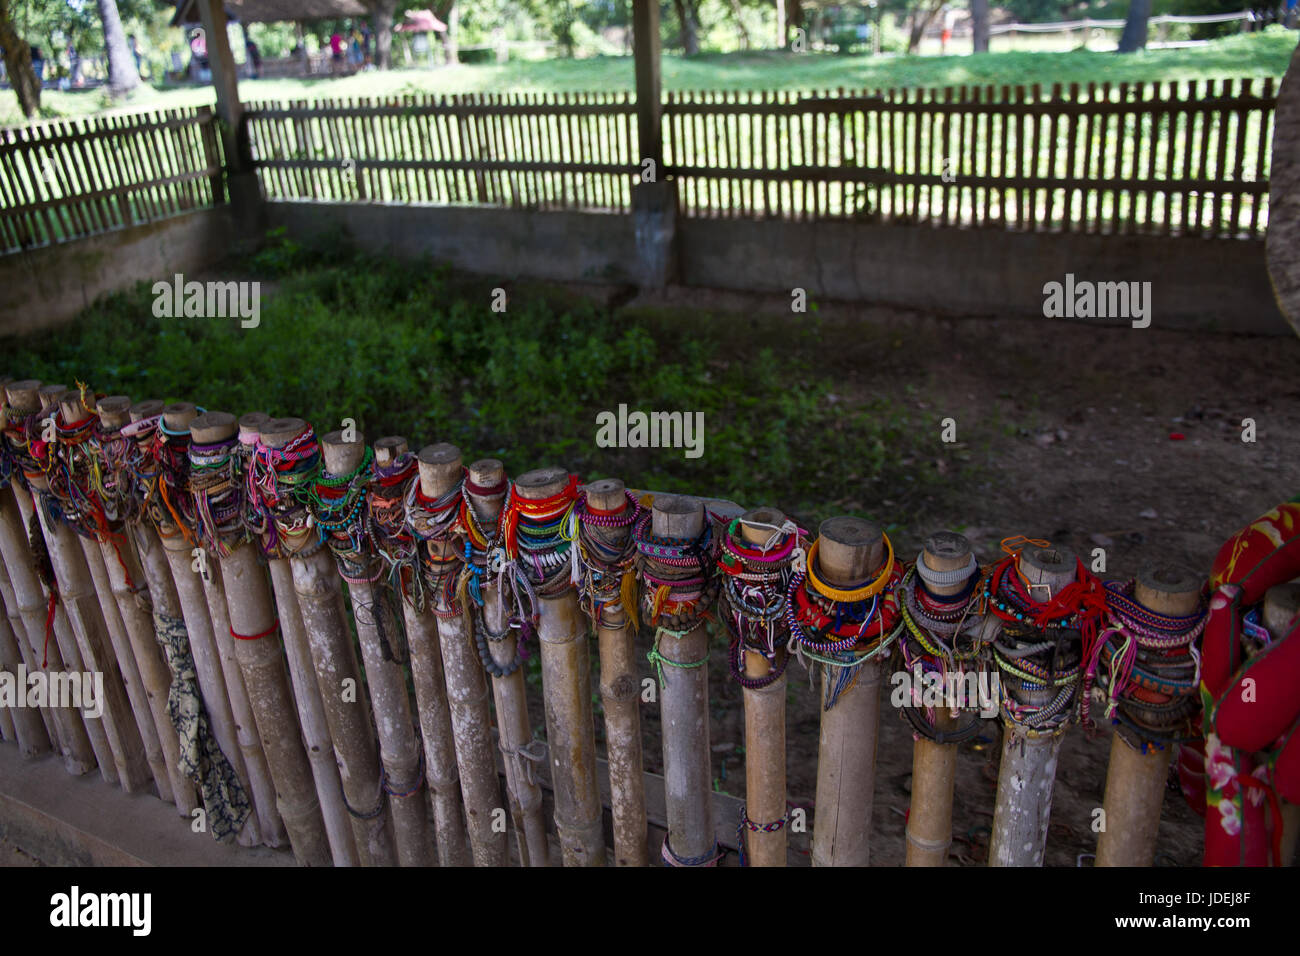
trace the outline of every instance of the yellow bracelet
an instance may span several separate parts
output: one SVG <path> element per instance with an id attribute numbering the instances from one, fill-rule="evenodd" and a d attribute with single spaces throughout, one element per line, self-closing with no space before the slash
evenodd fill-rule
<path id="1" fill-rule="evenodd" d="M 887 535 L 882 533 L 882 537 L 886 551 L 886 559 L 880 575 L 874 580 L 856 590 L 842 590 L 830 587 L 818 578 L 815 569 L 820 539 L 814 540 L 811 545 L 806 560 L 808 581 L 821 596 L 840 603 L 857 603 L 875 596 L 883 590 L 894 570 L 894 555 L 892 545 Z"/>

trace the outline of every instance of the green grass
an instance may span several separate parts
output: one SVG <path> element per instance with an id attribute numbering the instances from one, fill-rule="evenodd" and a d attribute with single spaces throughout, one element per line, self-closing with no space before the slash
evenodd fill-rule
<path id="1" fill-rule="evenodd" d="M 1271 28 L 1265 32 L 1228 37 L 1193 48 L 1154 50 L 1132 55 L 1087 51 L 1020 51 L 961 56 L 868 57 L 769 52 L 702 55 L 692 58 L 664 55 L 663 66 L 665 90 L 804 90 L 845 88 L 928 87 L 968 84 L 1031 84 L 1158 81 L 1235 77 L 1281 77 L 1298 40 L 1294 32 Z M 634 82 L 630 57 L 605 57 L 580 60 L 545 60 L 427 70 L 399 70 L 335 79 L 241 81 L 239 90 L 244 101 L 384 96 L 404 93 L 632 91 Z M 124 107 L 157 109 L 214 102 L 212 87 L 163 90 L 143 88 Z M 45 91 L 42 102 L 47 118 L 100 112 L 106 106 L 100 93 Z M 0 126 L 22 121 L 12 92 L 0 96 Z"/>
<path id="2" fill-rule="evenodd" d="M 900 505 L 889 517 L 901 520 L 933 490 L 932 478 L 899 464 L 922 433 L 892 399 L 881 397 L 848 407 L 831 392 L 835 383 L 822 358 L 815 315 L 777 321 L 765 336 L 749 335 L 739 344 L 726 325 L 695 314 L 618 313 L 542 288 L 510 288 L 507 312 L 491 311 L 492 286 L 455 277 L 427 263 L 403 263 L 362 255 L 341 246 L 307 250 L 281 236 L 240 267 L 243 275 L 275 282 L 263 293 L 260 327 L 243 330 L 236 318 L 154 318 L 151 289 L 146 283 L 97 303 L 69 328 L 0 342 L 7 374 L 73 385 L 82 380 L 100 392 L 185 401 L 238 414 L 253 410 L 307 418 L 323 433 L 352 417 L 370 440 L 389 434 L 405 435 L 415 449 L 437 440 L 456 443 L 468 462 L 483 456 L 502 458 L 511 474 L 550 464 L 562 465 L 589 479 L 612 474 L 634 487 L 725 497 L 750 506 L 770 503 L 795 514 L 820 517 L 830 502 L 863 495 L 877 478 Z M 703 457 L 688 460 L 681 449 L 603 449 L 596 446 L 596 414 L 624 403 L 644 411 L 704 412 Z"/>

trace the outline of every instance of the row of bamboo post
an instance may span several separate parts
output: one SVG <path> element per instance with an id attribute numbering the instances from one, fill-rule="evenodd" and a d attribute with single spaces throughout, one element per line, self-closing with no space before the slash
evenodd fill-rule
<path id="1" fill-rule="evenodd" d="M 161 628 L 183 627 L 207 726 L 247 797 L 249 812 L 236 837 L 240 845 L 290 846 L 301 865 L 502 866 L 508 863 L 507 810 L 520 865 L 643 866 L 650 862 L 641 734 L 641 690 L 631 609 L 615 601 L 598 606 L 588 622 L 574 586 L 534 601 L 547 743 L 541 747 L 530 722 L 513 591 L 492 538 L 481 570 L 479 624 L 446 589 L 429 587 L 424 603 L 405 600 L 379 579 L 346 578 L 325 547 L 265 556 L 253 539 L 237 538 L 219 555 L 202 548 L 173 512 L 156 511 L 97 538 L 79 533 L 39 500 L 52 489 L 39 471 L 0 488 L 0 668 L 103 674 L 103 715 L 94 719 L 69 706 L 0 708 L 0 734 L 31 757 L 53 751 L 74 776 L 94 771 L 129 794 L 150 790 L 188 819 L 205 806 L 169 704 L 184 676 L 159 643 Z M 710 740 L 708 630 L 703 618 L 685 631 L 658 634 L 666 831 L 664 861 L 708 866 L 718 858 Z M 889 655 L 874 655 L 854 664 L 854 677 L 821 716 L 811 857 L 815 867 L 868 864 L 882 685 Z M 204 412 L 187 403 L 139 402 L 26 381 L 6 383 L 5 425 L 57 408 L 65 424 L 96 415 L 105 430 L 151 423 L 205 446 L 234 441 L 243 454 L 284 448 L 309 428 L 303 419 Z M 1034 733 L 1006 720 L 990 850 L 991 865 L 1042 865 L 1062 732 Z M 777 822 L 745 836 L 751 866 L 783 866 L 787 861 L 786 677 L 743 691 L 748 819 Z M 1152 865 L 1170 750 L 1143 752 L 1114 735 L 1097 865 Z M 421 497 L 440 501 L 464 484 L 464 505 L 482 528 L 495 529 L 510 494 L 528 502 L 553 499 L 571 484 L 567 471 L 551 468 L 527 472 L 508 484 L 501 461 L 486 458 L 464 467 L 459 449 L 438 443 L 415 455 Z M 906 857 L 909 866 L 945 866 L 951 841 L 957 744 L 940 735 L 915 742 Z M 851 589 L 890 571 L 882 529 L 859 517 L 824 521 L 818 530 L 817 576 L 832 588 Z M 1158 567 L 1138 577 L 1136 599 L 1157 613 L 1185 616 L 1197 607 L 1201 584 L 1190 572 Z M 698 498 L 663 495 L 653 499 L 650 530 L 662 539 L 699 540 L 713 517 Z M 1073 580 L 1077 559 L 1068 549 L 1047 545 L 1025 549 L 1019 564 L 1030 586 L 1057 590 Z M 319 439 L 326 475 L 357 474 L 367 452 L 362 436 L 333 432 Z M 589 629 L 596 635 L 613 840 L 606 839 L 597 754 Z M 931 570 L 948 573 L 973 564 L 970 542 L 945 531 L 928 538 L 921 556 Z M 776 527 L 793 527 L 775 508 L 757 508 L 739 516 L 740 541 L 765 548 Z M 636 502 L 619 480 L 605 479 L 584 486 L 585 502 L 603 514 L 624 514 Z M 373 444 L 377 467 L 411 461 L 407 439 L 386 436 Z M 744 675 L 761 683 L 775 663 L 754 650 L 740 657 Z M 459 555 L 461 542 L 447 536 L 427 541 L 432 560 Z M 553 829 L 544 817 L 542 760 L 546 762 L 554 806 Z M 615 549 L 631 546 L 625 522 L 608 531 Z M 939 709 L 934 726 L 949 730 L 955 716 Z M 935 588 L 935 594 L 958 594 L 958 583 Z"/>

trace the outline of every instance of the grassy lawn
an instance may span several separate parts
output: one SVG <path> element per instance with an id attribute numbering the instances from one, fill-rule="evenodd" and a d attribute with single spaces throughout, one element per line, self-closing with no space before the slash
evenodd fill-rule
<path id="1" fill-rule="evenodd" d="M 703 322 L 699 313 L 611 312 L 551 288 L 509 286 L 507 312 L 491 311 L 493 283 L 455 277 L 431 265 L 368 257 L 341 245 L 307 250 L 281 237 L 219 278 L 260 278 L 263 283 L 260 326 L 243 330 L 237 318 L 156 319 L 147 283 L 100 301 L 70 327 L 1 342 L 5 373 L 145 399 L 185 400 L 238 414 L 258 409 L 306 418 L 323 434 L 352 417 L 370 441 L 388 434 L 404 434 L 416 449 L 437 440 L 456 443 L 468 462 L 481 457 L 501 457 L 511 475 L 548 464 L 562 465 L 589 479 L 611 474 L 636 487 L 727 497 L 742 503 L 777 503 L 794 513 L 819 515 L 828 503 L 847 496 L 862 501 L 865 488 L 888 488 L 900 520 L 935 490 L 936 474 L 904 465 L 907 450 L 927 435 L 895 399 L 880 396 L 846 409 L 824 357 L 815 313 L 781 320 L 739 342 L 725 322 Z M 607 449 L 596 446 L 597 414 L 624 403 L 632 410 L 704 413 L 703 455 L 687 459 L 682 449 Z"/>
<path id="2" fill-rule="evenodd" d="M 667 90 L 821 90 L 841 88 L 927 87 L 969 84 L 1032 84 L 1190 80 L 1210 78 L 1282 76 L 1298 39 L 1295 32 L 1271 29 L 1262 33 L 1232 36 L 1192 48 L 1155 50 L 1127 56 L 1091 51 L 1022 51 L 954 56 L 877 57 L 773 52 L 664 57 L 664 85 Z M 633 77 L 631 57 L 607 57 L 581 60 L 544 60 L 426 70 L 397 70 L 336 79 L 240 81 L 244 101 L 385 96 L 399 94 L 528 91 L 541 92 L 632 91 Z M 174 89 L 143 88 L 124 107 L 158 109 L 214 102 L 211 87 Z M 41 98 L 46 117 L 78 115 L 104 110 L 103 98 L 97 91 L 65 93 L 47 89 Z M 0 126 L 22 121 L 11 91 L 0 94 Z"/>

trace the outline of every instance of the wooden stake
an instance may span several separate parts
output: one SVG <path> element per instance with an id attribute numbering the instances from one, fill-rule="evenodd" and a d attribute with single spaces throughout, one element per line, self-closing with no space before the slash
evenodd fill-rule
<path id="1" fill-rule="evenodd" d="M 1056 769 L 1066 724 L 1042 736 L 1004 718 L 1004 739 L 989 856 L 990 866 L 1042 866 L 1047 837 Z M 1076 579 L 1077 559 L 1073 552 L 1063 547 L 1028 547 L 1021 553 L 1020 570 L 1031 585 L 1047 585 L 1053 594 Z M 1050 688 L 1044 692 L 1049 698 L 1057 692 Z"/>
<path id="2" fill-rule="evenodd" d="M 532 735 L 527 708 L 523 667 L 518 667 L 506 677 L 493 676 L 492 681 L 500 739 L 499 746 L 505 757 L 507 787 L 522 866 L 548 866 L 550 861 L 545 823 L 542 817 L 542 793 L 530 766 L 536 758 L 531 750 Z M 510 630 L 500 641 L 486 641 L 493 661 L 500 667 L 510 667 L 517 655 L 517 643 L 513 629 L 508 628 L 509 617 L 493 575 L 490 571 L 483 580 L 484 619 L 489 629 L 496 633 Z M 469 466 L 469 477 L 477 486 L 494 487 L 505 480 L 504 465 L 497 459 L 482 459 Z M 481 497 L 467 493 L 466 498 L 483 526 L 495 526 L 503 501 L 503 497 Z"/>
<path id="3" fill-rule="evenodd" d="M 657 653 L 663 658 L 660 699 L 668 832 L 663 853 L 665 859 L 696 860 L 710 858 L 716 849 L 711 793 L 712 787 L 708 691 L 708 637 L 703 621 L 679 638 L 661 629 L 656 636 Z M 694 540 L 703 533 L 706 517 L 702 501 L 689 496 L 664 496 L 653 501 L 652 530 L 655 536 Z"/>
<path id="4" fill-rule="evenodd" d="M 348 585 L 379 738 L 380 757 L 387 779 L 399 864 L 406 867 L 433 866 L 433 845 L 428 829 L 426 808 L 419 765 L 420 755 L 402 664 L 397 655 L 392 653 L 399 641 L 398 635 L 380 632 L 384 608 L 371 583 L 359 581 Z M 321 441 L 326 470 L 332 475 L 346 475 L 361 465 L 365 450 L 364 440 L 359 435 L 356 441 L 345 441 L 341 430 L 324 435 Z"/>
<path id="5" fill-rule="evenodd" d="M 437 623 L 430 602 L 419 612 L 399 594 L 393 598 L 400 601 L 404 618 L 425 763 L 425 775 L 432 802 L 440 867 L 458 867 L 471 865 L 457 778 L 457 767 Z M 378 439 L 375 444 L 375 461 L 377 466 L 390 467 L 409 450 L 406 440 L 398 435 Z"/>
<path id="6" fill-rule="evenodd" d="M 833 707 L 821 714 L 814 829 L 811 856 L 813 866 L 868 866 L 874 790 L 874 774 L 879 722 L 880 686 L 886 663 L 878 655 L 856 666 L 861 668 L 852 686 L 840 694 Z M 857 586 L 879 573 L 885 560 L 882 530 L 872 522 L 852 517 L 835 517 L 820 524 L 817 574 L 833 587 L 846 588 Z M 825 666 L 821 667 L 821 700 L 826 698 L 827 684 L 833 677 Z"/>
<path id="7" fill-rule="evenodd" d="M 130 535 L 121 548 L 114 548 L 111 542 L 99 542 L 110 587 L 120 614 L 158 741 L 166 774 L 166 787 L 159 785 L 159 797 L 175 804 L 180 815 L 188 818 L 198 804 L 194 785 L 179 768 L 179 737 L 168 710 L 171 674 L 157 639 L 150 606 L 152 592 Z M 102 424 L 109 428 L 119 428 L 130 421 L 130 399 L 118 397 L 100 400 L 97 409 Z M 156 534 L 143 520 L 133 531 L 136 541 L 147 536 L 154 552 L 162 550 Z M 146 403 L 141 406 L 141 418 L 161 413 L 162 402 Z"/>
<path id="8" fill-rule="evenodd" d="M 130 705 L 134 725 L 158 793 L 165 801 L 172 802 L 172 788 L 159 736 L 121 610 L 116 602 L 114 589 L 105 558 L 105 551 L 113 550 L 113 540 L 102 541 L 75 535 L 90 574 L 112 645 L 112 652 L 120 672 L 122 683 Z M 95 410 L 85 408 L 77 393 L 69 391 L 60 403 L 64 421 L 79 421 Z"/>
<path id="9" fill-rule="evenodd" d="M 602 805 L 596 775 L 596 760 L 587 627 L 580 610 L 576 591 L 569 586 L 560 596 L 538 598 L 538 626 L 548 747 L 552 766 L 556 825 L 564 866 L 604 866 L 605 860 Z M 516 493 L 525 501 L 550 498 L 564 490 L 569 480 L 568 472 L 559 468 L 545 468 L 524 473 L 515 482 Z"/>
<path id="10" fill-rule="evenodd" d="M 504 809 L 492 750 L 486 676 L 463 615 L 452 611 L 440 593 L 430 597 L 436 601 L 437 628 L 451 727 L 473 858 L 475 866 L 505 866 L 508 861 L 506 830 L 493 824 L 497 809 Z M 434 500 L 448 494 L 462 479 L 462 456 L 453 445 L 439 444 L 426 447 L 419 454 L 421 493 Z M 421 635 L 411 632 L 410 644 L 414 672 Z M 454 546 L 451 542 L 431 543 L 441 558 Z M 417 702 L 426 676 L 416 677 Z M 426 680 L 433 679 L 431 669 Z"/>
<path id="11" fill-rule="evenodd" d="M 615 861 L 616 866 L 643 867 L 648 864 L 647 832 L 640 716 L 640 688 L 635 657 L 635 634 L 619 602 L 603 605 L 596 627 L 599 647 L 600 673 L 600 691 L 605 721 L 605 737 L 611 787 Z M 625 484 L 618 479 L 602 479 L 587 485 L 587 500 L 592 507 L 605 511 L 614 511 L 626 505 Z M 630 528 L 610 529 L 607 538 L 612 547 L 619 548 L 630 534 Z"/>
<path id="12" fill-rule="evenodd" d="M 21 664 L 30 673 L 34 672 L 29 662 L 30 650 L 25 629 L 3 560 L 0 558 L 0 603 L 4 604 L 7 617 L 0 621 L 0 669 L 16 675 Z M 47 708 L 16 706 L 5 710 L 10 722 L 6 729 L 6 737 L 17 741 L 23 757 L 33 757 L 50 751 L 57 736 L 48 728 L 45 720 Z"/>
<path id="13" fill-rule="evenodd" d="M 277 795 L 277 808 L 288 832 L 294 854 L 301 866 L 327 865 L 332 859 L 349 859 L 348 843 L 337 833 L 328 835 L 316 787 L 323 785 L 314 779 L 299 731 L 289 680 L 276 634 L 280 629 L 267 580 L 253 544 L 243 543 L 221 560 L 230 626 L 235 636 L 235 648 L 258 732 Z"/>
<path id="14" fill-rule="evenodd" d="M 276 591 L 284 606 L 296 605 L 302 620 L 320 700 L 332 744 L 342 793 L 346 801 L 355 846 L 361 866 L 396 866 L 398 862 L 390 810 L 382 792 L 380 766 L 374 730 L 343 602 L 343 597 L 334 561 L 322 546 L 309 555 L 275 559 L 270 562 Z M 239 421 L 243 441 L 250 443 L 259 439 L 270 448 L 280 448 L 307 429 L 306 421 L 296 418 L 269 419 L 258 425 L 246 416 Z M 280 567 L 288 565 L 292 596 L 285 591 L 289 583 Z"/>
<path id="15" fill-rule="evenodd" d="M 1153 866 L 1155 846 L 1173 747 L 1148 747 L 1145 754 L 1137 737 L 1117 729 L 1113 736 L 1103 805 L 1105 828 L 1099 833 L 1095 866 Z M 1143 606 L 1160 615 L 1183 616 L 1193 613 L 1198 606 L 1201 582 L 1193 573 L 1181 567 L 1146 568 L 1136 579 L 1134 599 Z"/>
<path id="16" fill-rule="evenodd" d="M 952 815 L 957 745 L 950 743 L 939 743 L 919 736 L 914 742 L 911 801 L 906 830 L 906 866 L 945 866 L 952 835 Z M 945 530 L 927 538 L 921 559 L 934 571 L 957 571 L 970 563 L 971 547 L 968 538 Z M 954 730 L 957 724 L 948 705 L 934 709 L 934 725 L 938 731 Z M 927 586 L 937 596 L 959 594 L 966 586 L 966 582 L 945 586 Z"/>
<path id="17" fill-rule="evenodd" d="M 786 676 L 783 672 L 775 681 L 760 689 L 742 688 L 745 722 L 746 816 L 757 825 L 785 820 L 787 805 L 786 780 Z M 748 830 L 741 835 L 747 843 L 747 864 L 756 867 L 784 867 L 787 863 L 788 836 L 786 826 L 774 831 Z M 747 544 L 761 546 L 771 541 L 774 534 L 773 527 L 779 527 L 786 522 L 786 515 L 775 508 L 760 508 L 744 513 L 740 519 L 740 535 Z M 771 662 L 760 653 L 746 650 L 744 656 L 745 677 L 763 679 L 771 673 Z"/>

